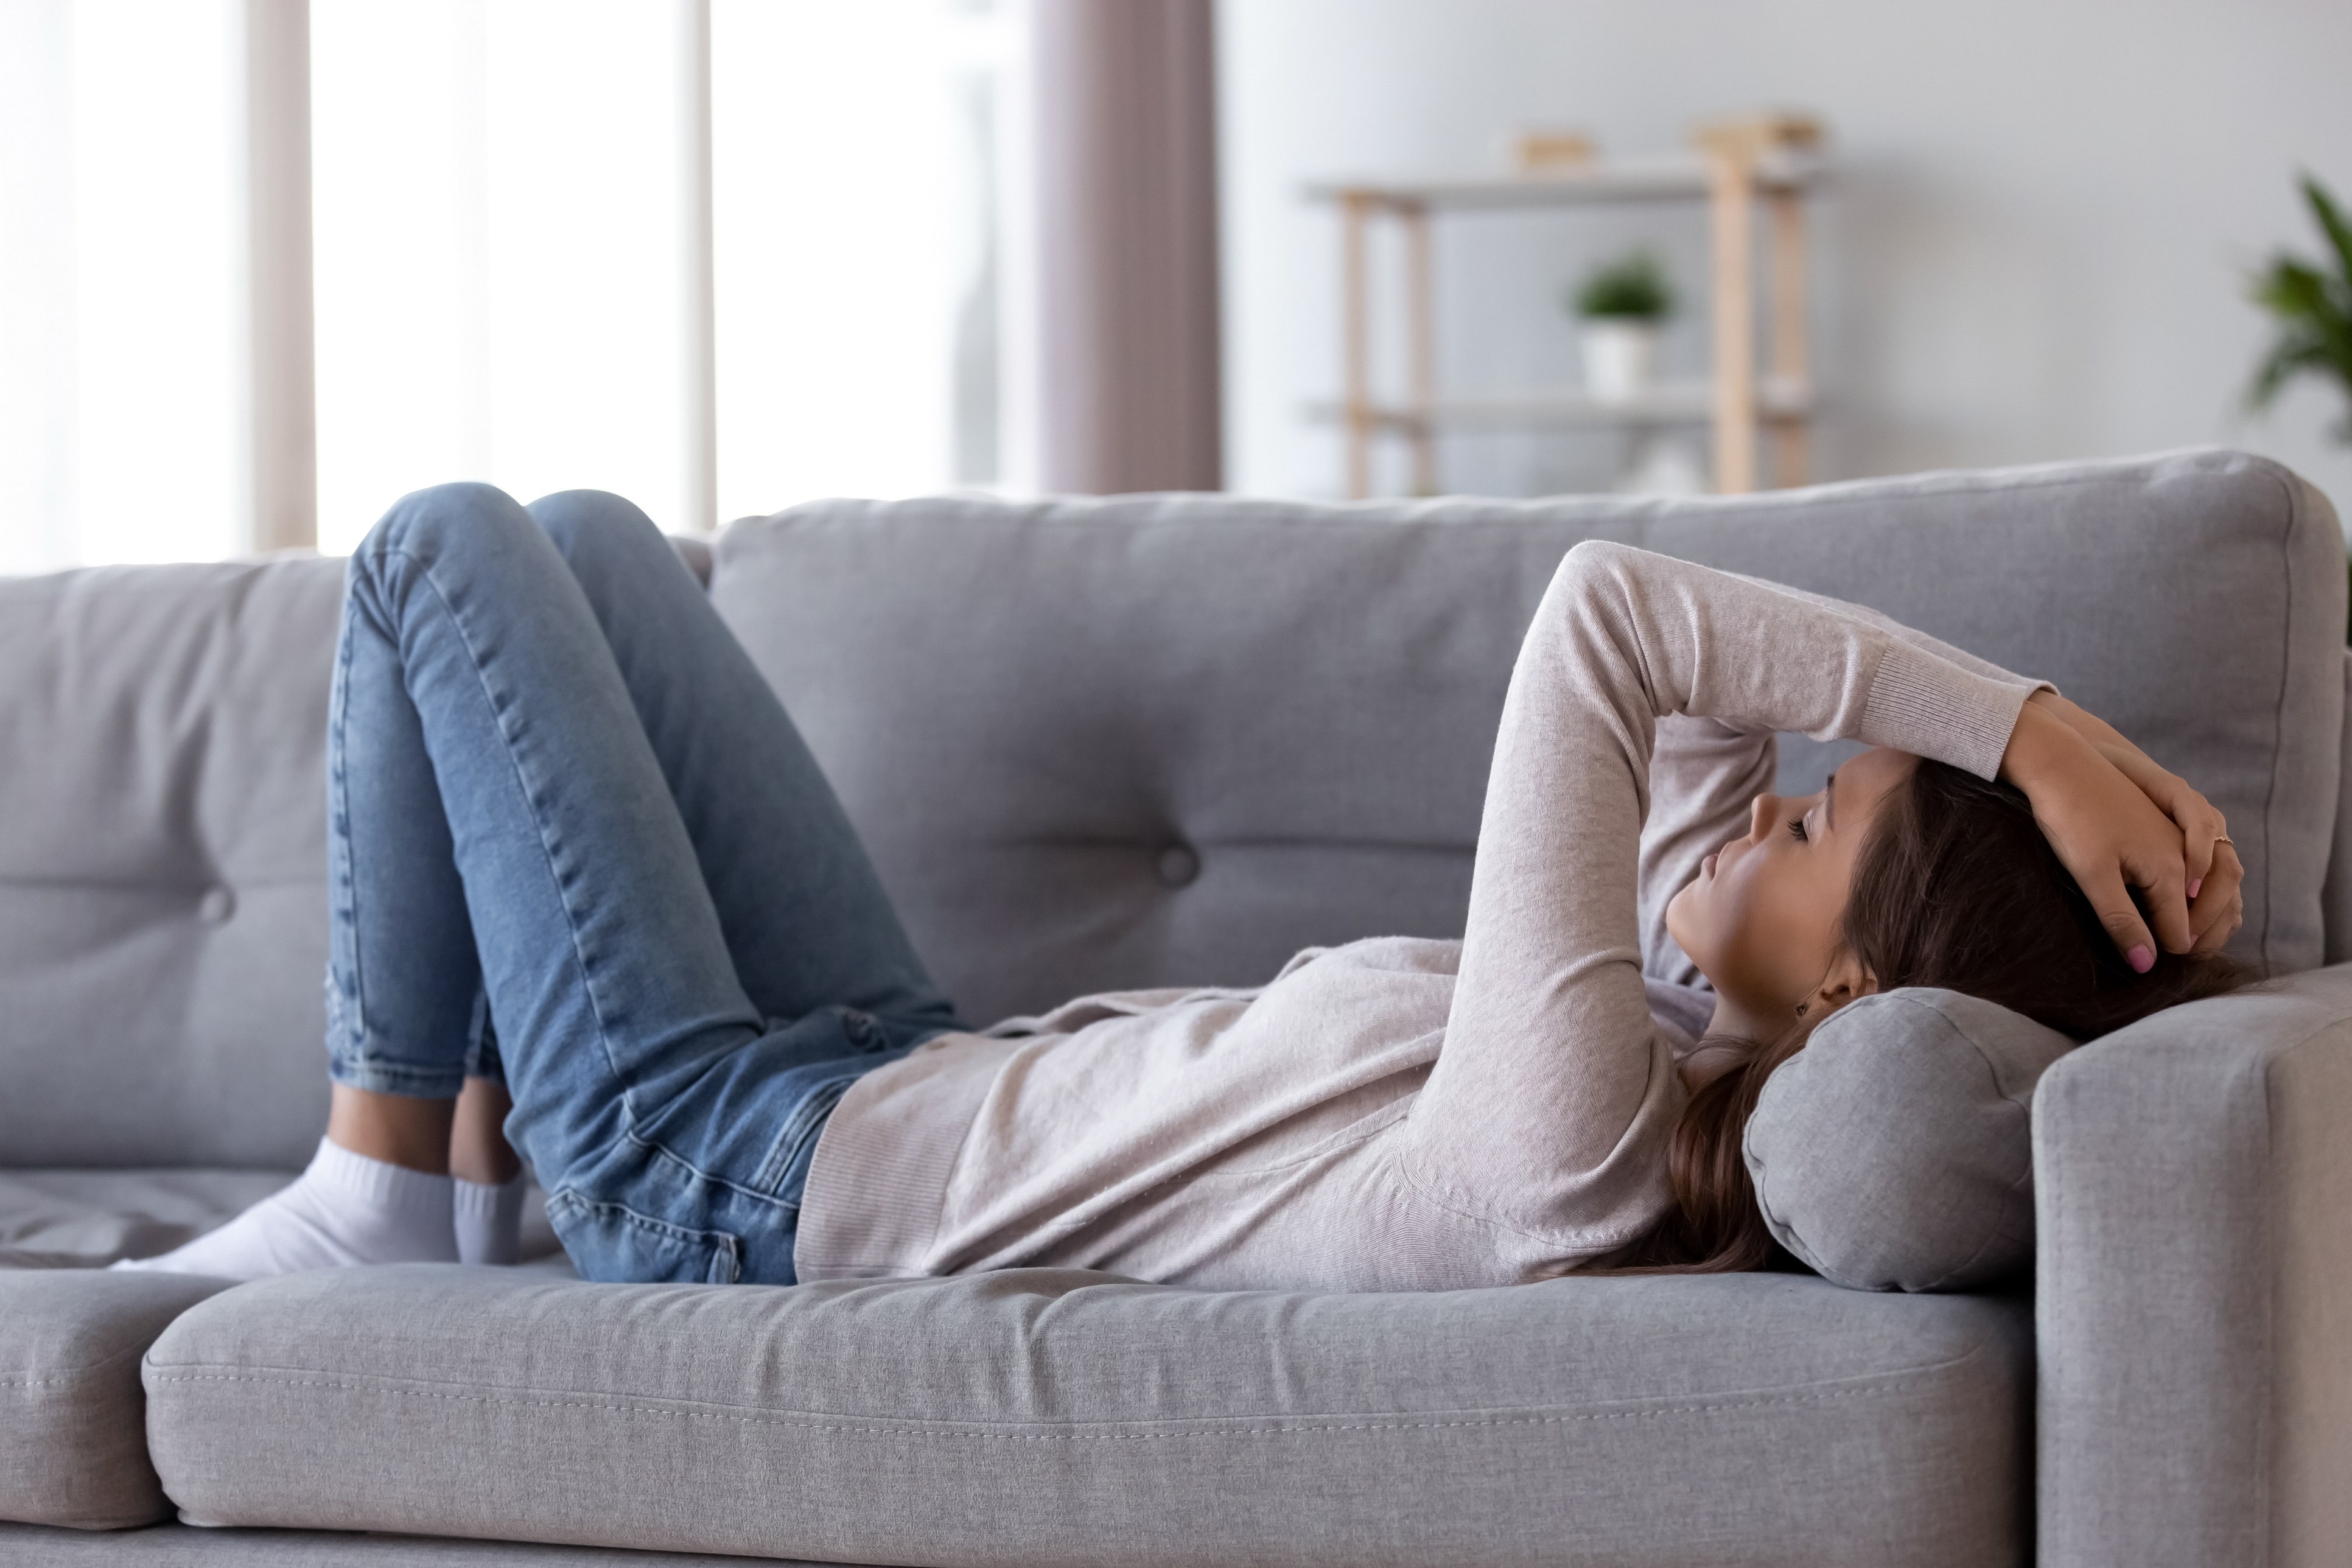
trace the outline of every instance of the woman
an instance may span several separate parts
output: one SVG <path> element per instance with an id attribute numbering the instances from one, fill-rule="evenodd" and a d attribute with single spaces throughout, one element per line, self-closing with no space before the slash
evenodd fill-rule
<path id="1" fill-rule="evenodd" d="M 511 1255 L 518 1147 L 550 1193 L 550 1217 L 586 1278 L 769 1282 L 1059 1264 L 1203 1286 L 1424 1289 L 1515 1282 L 1583 1268 L 1758 1268 L 1771 1254 L 1738 1151 L 1763 1078 L 1844 1002 L 1899 984 L 1971 989 L 2086 1036 L 2234 981 L 2214 952 L 2238 925 L 2241 869 L 2220 816 L 2201 797 L 2053 691 L 1853 607 L 1612 544 L 1571 551 L 1527 633 L 1500 726 L 1463 942 L 1385 938 L 1300 953 L 1265 988 L 1101 995 L 971 1034 L 921 969 L 834 796 L 770 690 L 652 525 L 617 498 L 573 491 L 523 509 L 486 486 L 452 486 L 404 499 L 352 557 L 331 715 L 330 1122 L 316 1162 L 290 1189 L 150 1266 L 238 1277 L 334 1264 Z M 1811 797 L 1769 795 L 1776 730 L 1871 742 Z"/>

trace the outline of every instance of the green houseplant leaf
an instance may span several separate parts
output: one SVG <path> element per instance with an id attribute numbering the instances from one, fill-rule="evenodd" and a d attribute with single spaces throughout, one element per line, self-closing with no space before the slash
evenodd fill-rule
<path id="1" fill-rule="evenodd" d="M 1612 319 L 1659 321 L 1672 314 L 1675 303 L 1674 288 L 1660 259 L 1647 249 L 1631 252 L 1593 270 L 1571 294 L 1570 304 L 1576 314 L 1589 320 Z"/>
<path id="2" fill-rule="evenodd" d="M 2352 445 L 2352 222 L 2317 179 L 2305 174 L 2298 182 L 2306 204 L 2330 253 L 2316 262 L 2282 251 L 2250 280 L 2249 298 L 2272 316 L 2277 331 L 2257 368 L 2248 393 L 2249 405 L 2258 409 L 2267 406 L 2288 383 L 2307 374 L 2335 383 L 2347 397 L 2347 408 L 2333 428 L 2337 439 Z"/>

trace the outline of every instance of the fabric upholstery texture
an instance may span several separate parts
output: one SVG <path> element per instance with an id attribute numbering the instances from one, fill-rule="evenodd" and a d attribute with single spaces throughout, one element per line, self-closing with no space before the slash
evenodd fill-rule
<path id="1" fill-rule="evenodd" d="M 230 565 L 110 568 L 0 582 L 0 752 L 29 763 L 0 769 L 0 1158 L 14 1166 L 299 1166 L 315 1143 L 327 1105 L 320 1051 L 325 953 L 322 743 L 341 562 L 287 560 Z"/>
<path id="2" fill-rule="evenodd" d="M 2324 961 L 2330 965 L 2352 960 L 2352 788 L 2339 792 L 2334 833 L 2323 889 L 2323 909 L 2326 929 Z M 2339 777 L 2352 785 L 2352 722 L 2344 724 L 2342 739 L 2344 755 L 2339 763 Z M 2344 676 L 2347 705 L 2352 705 L 2352 648 L 2347 648 L 2344 658 Z"/>
<path id="3" fill-rule="evenodd" d="M 2039 1562 L 2055 1568 L 2181 1568 L 2223 1563 L 2306 1568 L 2343 1563 L 2352 1523 L 2352 965 L 2265 983 L 2254 991 L 2175 1008 L 2084 1047 L 2051 1068 L 2036 1093 Z"/>
<path id="4" fill-rule="evenodd" d="M 97 1268 L 126 1257 L 149 1257 L 170 1249 L 221 1224 L 284 1185 L 289 1178 L 287 1173 L 177 1169 L 123 1172 L 91 1170 L 0 1170 L 0 1267 Z"/>
<path id="5" fill-rule="evenodd" d="M 168 1517 L 171 1510 L 148 1458 L 139 1361 L 154 1339 L 184 1309 L 226 1288 L 229 1282 L 189 1276 L 0 1268 L 0 1518 L 92 1531 L 142 1524 Z"/>
<path id="6" fill-rule="evenodd" d="M 218 1568 L 224 1564 L 286 1565 L 289 1568 L 728 1568 L 743 1559 L 536 1544 L 453 1541 L 378 1534 L 263 1530 L 209 1530 L 169 1524 L 131 1532 L 98 1535 L 34 1526 L 0 1523 L 0 1561 L 14 1568 Z"/>
<path id="7" fill-rule="evenodd" d="M 1766 1221 L 1780 1244 L 1828 1279 L 1854 1289 L 1920 1291 L 1980 1289 L 2030 1266 L 2035 1250 L 2030 1102 L 2042 1073 L 2074 1045 L 2067 1037 L 1998 1005 L 1942 989 L 1907 988 L 1858 999 L 1817 1028 L 1804 1049 L 1772 1072 L 1746 1130 L 1744 1154 Z"/>
<path id="8" fill-rule="evenodd" d="M 973 1023 L 1043 1009 L 1087 990 L 1263 982 L 1297 948 L 1370 935 L 1459 935 L 1487 764 L 1513 653 L 1560 555 L 1580 538 L 1610 538 L 1864 604 L 2019 672 L 2051 679 L 2216 800 L 2249 867 L 2246 922 L 2234 950 L 2289 970 L 2321 961 L 2321 884 L 2335 822 L 2344 683 L 2342 543 L 2326 501 L 2283 468 L 2245 455 L 2206 451 L 2147 459 L 1885 480 L 1733 499 L 1427 502 L 1334 507 L 1185 495 L 1019 503 L 950 499 L 819 502 L 734 526 L 719 542 L 713 597 L 793 710 L 835 783 L 932 970 Z M 1783 784 L 1816 789 L 1831 752 L 1793 741 L 1782 749 Z M 2217 604 L 2231 616 L 2151 613 L 2151 607 Z"/>
<path id="9" fill-rule="evenodd" d="M 1018 1270 L 948 1279 L 772 1289 L 529 1283 L 499 1271 L 417 1267 L 291 1276 L 246 1286 L 182 1316 L 148 1354 L 151 1449 L 189 1522 L 377 1529 L 887 1563 L 986 1564 L 1568 1563 L 1988 1564 L 2021 1561 L 2031 1363 L 2022 1299 L 1866 1295 L 1801 1277 L 1563 1280 L 1502 1290 L 1353 1296 L 1184 1291 L 1071 1271 Z"/>

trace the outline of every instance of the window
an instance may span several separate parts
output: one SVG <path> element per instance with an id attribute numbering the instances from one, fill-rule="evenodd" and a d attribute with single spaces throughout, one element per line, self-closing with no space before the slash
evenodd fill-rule
<path id="1" fill-rule="evenodd" d="M 309 12 L 319 544 L 346 550 L 399 493 L 446 479 L 486 479 L 525 499 L 561 487 L 612 488 L 677 530 L 832 493 L 903 494 L 1003 480 L 1012 443 L 1003 428 L 1001 223 L 1003 77 L 1016 55 L 1017 15 L 981 0 L 312 0 Z M 0 25 L 0 571 L 233 553 L 251 542 L 243 59 L 250 0 L 10 0 Z"/>

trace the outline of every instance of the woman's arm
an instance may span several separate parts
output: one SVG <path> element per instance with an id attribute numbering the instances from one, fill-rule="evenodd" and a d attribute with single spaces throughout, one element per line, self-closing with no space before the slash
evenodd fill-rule
<path id="1" fill-rule="evenodd" d="M 1771 788 L 1777 771 L 1777 737 L 1772 730 L 1691 715 L 1669 715 L 1658 721 L 1651 763 L 1652 800 L 1641 839 L 1638 866 L 1640 943 L 1644 975 L 1674 984 L 1689 985 L 1703 978 L 1666 930 L 1666 910 L 1673 898 L 1697 875 L 1703 858 L 1745 829 L 1754 795 Z"/>
<path id="2" fill-rule="evenodd" d="M 2032 682 L 1973 670 L 1898 636 L 1864 612 L 1622 546 L 1588 542 L 1570 552 L 1538 609 L 1515 667 L 1486 800 L 1460 973 L 1445 1045 L 1405 1129 L 1406 1173 L 1433 1201 L 1572 1252 L 1606 1250 L 1654 1215 L 1661 1178 L 1657 1152 L 1682 1102 L 1666 1046 L 1651 1023 L 1643 990 L 1637 916 L 1640 839 L 1650 807 L 1654 746 L 1660 720 L 1675 713 L 1720 720 L 1748 731 L 1785 731 L 1895 746 L 1994 777 Z"/>
<path id="3" fill-rule="evenodd" d="M 2150 942 L 2150 933 L 2123 889 L 2123 864 L 2149 854 L 2169 865 L 2171 848 L 2141 804 L 2121 794 L 2112 777 L 2062 737 L 2046 733 L 2046 719 L 2055 718 L 2141 793 L 2177 829 L 2181 838 L 2185 905 L 2168 889 L 2160 870 L 2145 870 L 2153 914 L 2165 946 L 2170 951 L 2217 951 L 2242 923 L 2243 869 L 2221 814 L 2181 778 L 2162 768 L 2112 726 L 2046 686 L 2028 699 L 2032 715 L 2021 714 L 2021 729 L 2030 732 L 2022 749 L 2014 735 L 2004 775 L 2026 789 L 2055 848 L 2097 903 L 2122 953 Z M 1797 597 L 1861 616 L 1908 643 L 1960 667 L 2000 679 L 2017 679 L 1990 661 L 1894 622 L 1877 612 L 1786 588 Z M 2102 813 L 2069 812 L 2061 802 L 2074 797 L 2105 800 L 2109 808 Z"/>
<path id="4" fill-rule="evenodd" d="M 1772 788 L 1777 770 L 1775 734 L 1769 728 L 1688 715 L 1662 718 L 1656 731 L 1652 764 L 1652 803 L 1643 836 L 1640 861 L 1640 932 L 1645 975 L 1674 984 L 1688 985 L 1701 977 L 1665 930 L 1665 910 L 1673 897 L 1696 877 L 1703 858 L 1745 830 L 1754 795 Z M 2033 684 L 1990 662 L 1869 609 L 1739 574 L 1740 579 L 1877 627 L 1887 635 L 1967 670 L 2006 684 Z M 2082 712 L 2047 689 L 2029 700 L 2059 703 L 2076 713 Z"/>

